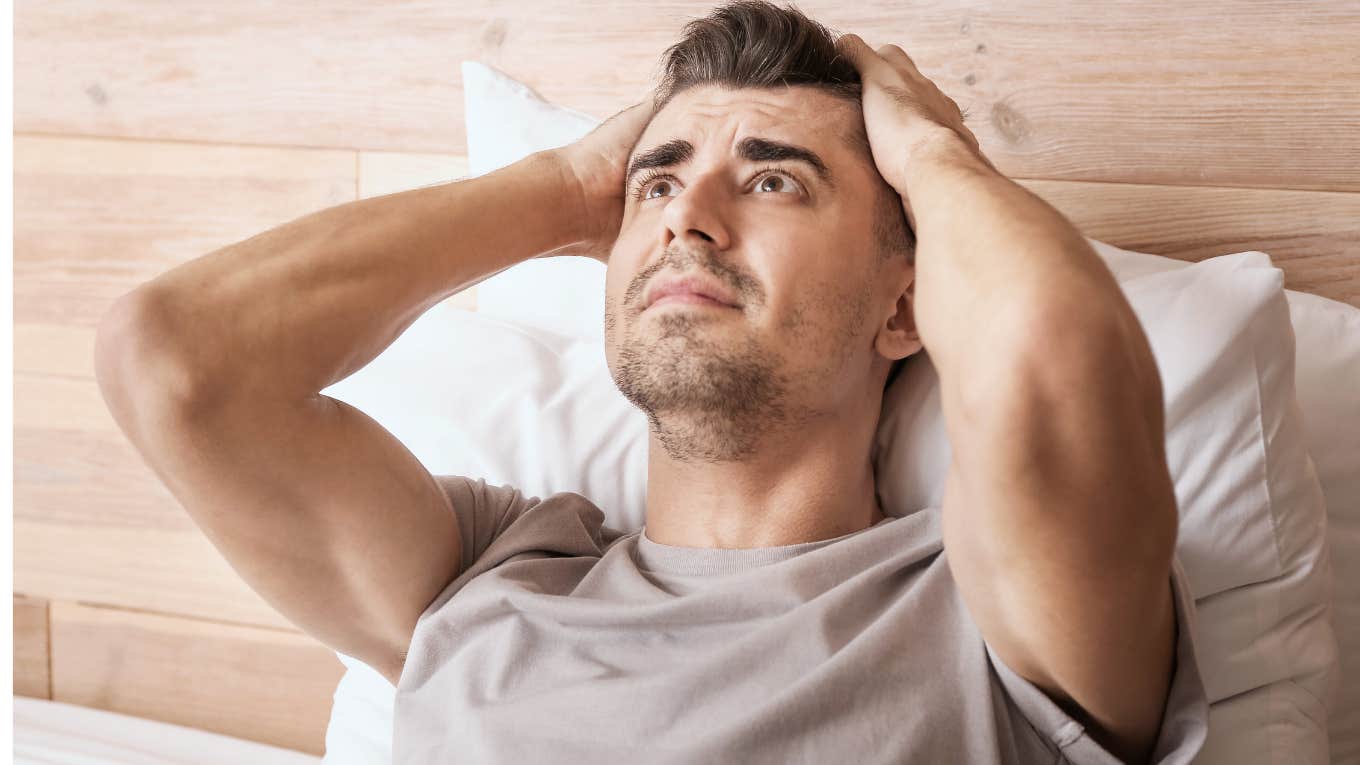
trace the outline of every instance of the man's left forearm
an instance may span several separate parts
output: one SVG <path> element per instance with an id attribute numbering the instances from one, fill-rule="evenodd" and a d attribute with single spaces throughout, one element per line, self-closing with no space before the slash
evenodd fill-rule
<path id="1" fill-rule="evenodd" d="M 910 177 L 908 192 L 917 223 L 915 314 L 920 337 L 939 374 L 942 409 L 960 486 L 969 486 L 970 523 L 995 530 L 999 548 L 1039 550 L 1045 538 L 1083 540 L 1069 551 L 1074 571 L 1096 564 L 1117 567 L 1116 555 L 1136 569 L 1168 558 L 1177 534 L 1174 490 L 1165 456 L 1164 407 L 1160 377 L 1147 338 L 1112 274 L 1077 230 L 1052 207 L 982 163 L 970 151 L 946 142 L 925 149 Z"/>
<path id="2" fill-rule="evenodd" d="M 1160 384 L 1152 354 L 1136 317 L 1110 271 L 1082 235 L 1065 217 L 1031 192 L 998 173 L 955 134 L 946 130 L 935 140 L 922 143 L 907 167 L 905 193 L 915 220 L 917 238 L 915 316 L 922 341 L 940 375 L 942 387 L 958 391 L 965 400 L 994 394 L 998 374 L 1013 378 L 1018 365 L 1034 363 L 1036 372 L 1051 373 L 1060 385 L 1068 385 L 1080 370 L 1063 368 L 1067 365 L 1121 366 L 1126 383 L 1142 387 L 1146 412 L 1160 429 L 1162 410 Z"/>

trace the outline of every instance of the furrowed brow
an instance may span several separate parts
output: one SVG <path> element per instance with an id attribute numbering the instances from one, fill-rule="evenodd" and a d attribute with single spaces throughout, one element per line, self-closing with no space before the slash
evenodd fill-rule
<path id="1" fill-rule="evenodd" d="M 625 186 L 629 185 L 636 174 L 646 169 L 668 167 L 686 162 L 693 156 L 694 149 L 692 144 L 682 139 L 674 139 L 635 156 L 627 171 L 625 179 Z"/>
<path id="2" fill-rule="evenodd" d="M 752 162 L 798 161 L 808 165 L 827 186 L 835 188 L 830 170 L 825 163 L 815 152 L 800 146 L 766 139 L 752 137 L 742 140 L 738 147 L 738 153 L 742 158 Z"/>

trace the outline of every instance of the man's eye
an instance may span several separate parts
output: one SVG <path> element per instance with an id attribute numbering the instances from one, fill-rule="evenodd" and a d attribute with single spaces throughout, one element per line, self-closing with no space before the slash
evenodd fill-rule
<path id="1" fill-rule="evenodd" d="M 760 191 L 769 192 L 783 190 L 797 193 L 799 189 L 792 177 L 781 171 L 774 171 L 760 177 L 755 187 Z M 779 181 L 774 187 L 766 186 L 770 180 Z"/>
<path id="2" fill-rule="evenodd" d="M 629 195 L 636 201 L 643 201 L 653 198 L 649 192 L 658 187 L 668 188 L 672 185 L 669 181 L 671 176 L 657 170 L 651 170 L 635 182 Z"/>
<path id="3" fill-rule="evenodd" d="M 669 181 L 664 180 L 660 180 L 649 186 L 644 186 L 641 198 L 644 199 L 649 199 L 654 198 L 650 192 L 659 188 L 669 190 L 672 185 Z"/>

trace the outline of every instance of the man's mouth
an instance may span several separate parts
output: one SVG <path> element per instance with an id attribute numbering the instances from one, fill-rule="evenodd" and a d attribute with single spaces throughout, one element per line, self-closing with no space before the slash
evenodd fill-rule
<path id="1" fill-rule="evenodd" d="M 678 305 L 696 307 L 726 308 L 731 309 L 736 307 L 696 293 L 675 293 L 658 298 L 649 306 L 648 310 L 669 305 Z"/>
<path id="2" fill-rule="evenodd" d="M 645 307 L 650 307 L 664 299 L 676 296 L 690 294 L 729 307 L 736 307 L 736 300 L 732 291 L 715 278 L 703 272 L 696 271 L 688 274 L 675 275 L 665 274 L 654 278 L 646 292 Z"/>

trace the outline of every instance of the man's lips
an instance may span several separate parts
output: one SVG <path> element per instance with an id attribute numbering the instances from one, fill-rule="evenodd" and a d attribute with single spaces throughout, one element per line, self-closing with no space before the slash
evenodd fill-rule
<path id="1" fill-rule="evenodd" d="M 684 275 L 674 275 L 659 277 L 651 284 L 646 293 L 645 307 L 650 307 L 666 298 L 668 302 L 679 302 L 681 297 L 698 298 L 684 301 L 697 304 L 714 303 L 728 307 L 737 307 L 734 299 L 720 283 L 701 272 Z"/>
<path id="2" fill-rule="evenodd" d="M 672 305 L 686 304 L 700 306 L 707 306 L 717 308 L 736 308 L 698 293 L 687 292 L 685 293 L 675 293 L 663 296 L 655 300 L 649 307 L 650 308 Z"/>

